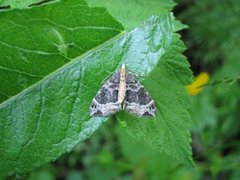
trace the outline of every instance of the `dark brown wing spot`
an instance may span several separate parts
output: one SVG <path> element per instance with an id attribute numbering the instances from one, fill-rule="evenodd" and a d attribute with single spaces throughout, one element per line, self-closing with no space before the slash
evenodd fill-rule
<path id="1" fill-rule="evenodd" d="M 112 98 L 111 102 L 115 102 L 114 103 L 118 101 L 118 90 L 114 90 L 113 92 L 112 90 Z"/>
<path id="2" fill-rule="evenodd" d="M 111 78 L 110 77 L 109 82 L 113 83 L 114 84 L 119 84 L 120 78 L 120 72 L 116 72 L 118 73 L 113 74 Z"/>
<path id="3" fill-rule="evenodd" d="M 115 89 L 119 87 L 119 85 L 117 84 L 112 84 L 108 86 L 110 87 L 108 88 Z"/>
<path id="4" fill-rule="evenodd" d="M 129 89 L 130 88 L 132 90 L 137 90 L 138 88 L 137 84 L 129 84 L 127 85 Z"/>
<path id="5" fill-rule="evenodd" d="M 117 102 L 118 98 L 118 90 L 114 90 L 112 91 L 111 89 L 111 91 L 104 87 L 100 90 L 100 93 L 95 97 L 96 101 L 100 104 L 104 104 L 112 102 Z"/>
<path id="6" fill-rule="evenodd" d="M 101 104 L 107 104 L 105 103 L 109 102 L 109 98 L 111 97 L 111 94 L 109 90 L 104 87 L 101 88 L 103 89 L 101 89 L 99 94 L 95 97 L 96 101 Z"/>
<path id="7" fill-rule="evenodd" d="M 137 83 L 136 77 L 132 74 L 128 72 L 126 74 L 126 83 L 129 84 L 133 84 Z"/>
<path id="8" fill-rule="evenodd" d="M 102 115 L 102 113 L 99 109 L 96 113 L 93 114 L 97 115 Z"/>
<path id="9" fill-rule="evenodd" d="M 153 116 L 153 115 L 146 111 L 143 115 L 144 116 Z"/>
<path id="10" fill-rule="evenodd" d="M 148 104 L 151 100 L 150 96 L 148 94 L 142 86 L 138 91 L 137 93 L 138 101 L 140 105 L 144 105 Z"/>
<path id="11" fill-rule="evenodd" d="M 130 103 L 134 102 L 137 103 L 138 103 L 138 98 L 136 92 L 129 90 L 127 90 L 126 93 L 126 101 Z"/>
<path id="12" fill-rule="evenodd" d="M 155 104 L 153 104 L 148 108 L 151 110 L 155 110 Z"/>

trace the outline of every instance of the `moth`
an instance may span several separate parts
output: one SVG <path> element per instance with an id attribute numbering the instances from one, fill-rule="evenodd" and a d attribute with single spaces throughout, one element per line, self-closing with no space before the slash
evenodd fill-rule
<path id="1" fill-rule="evenodd" d="M 108 81 L 104 84 L 93 99 L 90 108 L 90 116 L 108 116 L 116 113 L 121 110 L 125 110 L 131 114 L 136 115 L 140 117 L 149 116 L 155 117 L 156 110 L 155 101 L 151 98 L 149 94 L 136 78 L 135 75 L 127 71 L 125 65 L 123 64 L 120 70 L 112 75 Z"/>

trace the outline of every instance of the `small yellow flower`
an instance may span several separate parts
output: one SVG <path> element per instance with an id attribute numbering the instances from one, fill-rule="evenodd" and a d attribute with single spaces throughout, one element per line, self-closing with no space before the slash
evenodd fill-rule
<path id="1" fill-rule="evenodd" d="M 209 79 L 209 74 L 205 72 L 201 72 L 195 79 L 195 81 L 191 84 L 186 87 L 189 94 L 191 95 L 195 95 L 202 91 L 203 87 L 203 85 L 207 83 Z"/>

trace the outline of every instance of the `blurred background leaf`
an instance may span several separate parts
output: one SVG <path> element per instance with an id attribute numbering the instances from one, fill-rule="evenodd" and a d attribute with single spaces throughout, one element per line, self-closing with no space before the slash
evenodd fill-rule
<path id="1" fill-rule="evenodd" d="M 239 36 L 240 32 L 240 23 L 239 19 L 240 13 L 240 2 L 236 0 L 229 1 L 223 0 L 217 0 L 209 1 L 205 0 L 199 1 L 178 0 L 179 5 L 176 9 L 177 17 L 189 26 L 189 29 L 183 31 L 183 37 L 188 49 L 185 54 L 187 55 L 192 66 L 193 71 L 196 75 L 203 71 L 208 71 L 210 80 L 201 93 L 192 98 L 192 106 L 190 110 L 193 122 L 193 146 L 194 156 L 201 169 L 201 174 L 202 178 L 233 179 L 239 178 L 240 166 L 240 161 L 236 157 L 240 149 L 240 124 L 239 120 L 240 114 L 240 85 L 239 81 L 240 69 L 240 65 L 239 61 L 240 53 L 239 48 L 240 40 Z M 224 166 L 222 165 L 228 161 L 228 165 Z"/>

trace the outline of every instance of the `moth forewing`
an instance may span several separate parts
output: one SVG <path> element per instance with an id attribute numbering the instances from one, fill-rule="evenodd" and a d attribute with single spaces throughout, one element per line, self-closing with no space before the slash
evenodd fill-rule
<path id="1" fill-rule="evenodd" d="M 120 73 L 118 72 L 114 74 L 113 74 L 107 82 L 102 86 L 93 99 L 90 108 L 90 115 L 93 116 L 108 116 L 117 112 L 121 110 L 121 103 L 119 103 L 118 98 L 119 87 Z"/>
<path id="2" fill-rule="evenodd" d="M 156 113 L 156 108 L 155 103 L 148 93 L 145 89 L 143 85 L 136 79 L 135 75 L 129 72 L 127 72 L 126 75 L 126 87 L 125 106 L 125 110 L 130 113 L 136 115 L 140 117 L 146 116 L 150 116 L 154 117 Z"/>

